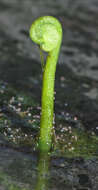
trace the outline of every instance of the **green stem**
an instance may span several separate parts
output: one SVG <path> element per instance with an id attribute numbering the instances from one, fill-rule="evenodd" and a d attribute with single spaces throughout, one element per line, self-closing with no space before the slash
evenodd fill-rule
<path id="1" fill-rule="evenodd" d="M 62 34 L 62 29 L 61 25 L 57 19 L 53 17 L 49 16 L 45 16 L 37 19 L 32 25 L 30 31 L 30 35 L 32 40 L 38 44 L 39 44 L 41 49 L 47 52 L 48 52 L 48 54 L 45 66 L 44 65 L 43 78 L 42 97 L 41 103 L 42 105 L 41 118 L 40 127 L 40 131 L 39 146 L 40 150 L 44 152 L 48 152 L 50 150 L 51 146 L 53 120 L 54 104 L 54 86 L 55 76 L 56 66 L 59 54 L 60 44 L 61 46 Z"/>
<path id="2" fill-rule="evenodd" d="M 35 190 L 43 190 L 48 189 L 48 186 L 49 176 L 50 178 L 49 173 L 49 161 L 50 159 L 49 154 L 48 154 L 41 152 L 39 156 L 38 167 L 38 171 L 37 182 Z"/>
<path id="3" fill-rule="evenodd" d="M 40 149 L 45 151 L 49 151 L 51 147 L 52 134 L 53 130 L 52 131 L 53 121 L 54 103 L 54 87 L 55 75 L 57 60 L 58 54 L 59 53 L 55 50 L 50 53 L 47 58 L 46 63 L 45 69 L 43 75 L 43 79 L 42 96 L 42 110 L 41 114 L 40 131 Z M 56 54 L 55 54 L 56 52 L 58 53 Z"/>

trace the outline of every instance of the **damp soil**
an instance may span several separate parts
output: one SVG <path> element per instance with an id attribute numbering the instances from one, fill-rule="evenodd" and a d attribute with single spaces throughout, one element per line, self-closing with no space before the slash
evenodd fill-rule
<path id="1" fill-rule="evenodd" d="M 59 19 L 63 27 L 63 40 L 59 59 L 57 67 L 55 85 L 55 132 L 53 138 L 53 143 L 50 156 L 50 163 L 49 167 L 50 175 L 48 176 L 49 186 L 47 189 L 86 190 L 98 190 L 98 65 L 97 61 L 98 57 L 98 37 L 97 33 L 98 17 L 98 4 L 97 0 L 88 0 L 85 2 L 74 0 L 73 4 L 71 0 L 67 1 L 59 0 L 54 1 L 50 0 L 44 1 L 18 0 L 1 0 L 0 3 L 0 82 L 0 190 L 28 190 L 35 189 L 38 171 L 37 165 L 39 157 L 37 149 L 38 145 L 39 128 L 41 105 L 40 101 L 41 97 L 42 75 L 39 52 L 38 47 L 29 39 L 29 28 L 33 20 L 42 15 L 52 15 Z"/>

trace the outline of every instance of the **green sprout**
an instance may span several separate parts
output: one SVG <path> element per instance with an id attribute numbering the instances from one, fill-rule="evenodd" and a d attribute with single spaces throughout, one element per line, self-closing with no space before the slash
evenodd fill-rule
<path id="1" fill-rule="evenodd" d="M 59 21 L 55 18 L 51 16 L 43 16 L 34 21 L 31 26 L 30 31 L 30 36 L 33 42 L 37 43 L 39 45 L 43 72 L 43 80 L 42 91 L 41 108 L 42 106 L 41 112 L 40 131 L 39 145 L 39 149 L 44 152 L 48 152 L 49 151 L 51 147 L 53 128 L 53 122 L 54 102 L 54 86 L 55 76 L 56 66 L 59 54 L 62 38 L 62 27 Z M 49 53 L 48 54 L 46 61 L 46 64 L 43 63 L 43 61 L 42 50 Z"/>

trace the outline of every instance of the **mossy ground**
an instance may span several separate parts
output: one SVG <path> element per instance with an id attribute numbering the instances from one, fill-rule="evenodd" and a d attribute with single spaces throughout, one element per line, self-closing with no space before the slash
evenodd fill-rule
<path id="1" fill-rule="evenodd" d="M 82 131 L 84 130 L 77 129 L 73 129 L 69 130 L 69 128 L 67 132 L 66 130 L 62 135 L 61 133 L 58 137 L 57 143 L 56 141 L 55 145 L 54 150 L 55 148 L 54 155 L 58 154 L 59 156 L 76 157 L 82 157 L 87 159 L 92 157 L 95 156 L 95 157 L 98 156 L 98 138 L 94 135 L 88 132 Z"/>
<path id="2" fill-rule="evenodd" d="M 4 135 L 6 140 L 13 143 L 14 144 L 22 146 L 27 146 L 32 147 L 32 143 L 33 145 L 36 138 L 37 137 L 35 137 L 39 130 L 39 108 L 37 104 L 37 103 L 34 102 L 31 96 L 22 92 L 18 92 L 14 89 L 10 87 L 6 84 L 1 82 L 0 85 L 0 133 Z"/>
<path id="3" fill-rule="evenodd" d="M 40 111 L 41 109 L 38 103 L 33 100 L 31 95 L 22 91 L 19 91 L 9 86 L 8 84 L 1 81 L 0 84 L 0 132 L 8 142 L 20 148 L 25 147 L 28 149 L 32 150 L 36 150 L 37 145 L 38 141 L 39 132 L 40 116 Z M 77 123 L 73 125 L 71 116 L 67 116 L 67 121 L 69 117 L 69 122 L 66 122 L 66 119 L 57 116 L 56 122 L 55 133 L 53 143 L 53 147 L 52 154 L 57 156 L 78 157 L 83 157 L 87 158 L 88 157 L 97 156 L 98 154 L 98 138 L 92 131 L 90 132 L 86 131 L 77 119 L 75 116 L 73 120 Z"/>

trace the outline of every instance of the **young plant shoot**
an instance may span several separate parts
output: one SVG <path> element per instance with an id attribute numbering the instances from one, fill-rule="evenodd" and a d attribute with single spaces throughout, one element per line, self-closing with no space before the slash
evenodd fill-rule
<path id="1" fill-rule="evenodd" d="M 51 147 L 52 140 L 52 136 L 53 128 L 52 130 L 53 122 L 54 102 L 54 86 L 55 76 L 56 66 L 59 54 L 62 38 L 62 27 L 59 21 L 55 18 L 51 16 L 44 16 L 35 20 L 32 24 L 30 30 L 30 38 L 31 38 L 33 42 L 37 43 L 40 47 L 40 51 L 45 51 L 49 53 L 48 54 L 46 61 L 46 63 L 44 66 L 43 61 L 42 52 L 41 53 L 41 57 L 43 72 L 43 79 L 42 92 L 41 107 L 41 111 L 40 130 L 39 145 L 39 149 L 44 152 L 49 152 Z"/>

